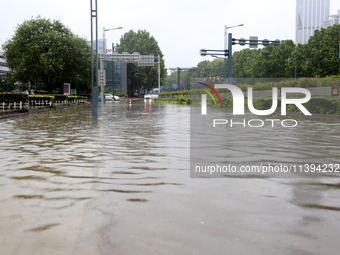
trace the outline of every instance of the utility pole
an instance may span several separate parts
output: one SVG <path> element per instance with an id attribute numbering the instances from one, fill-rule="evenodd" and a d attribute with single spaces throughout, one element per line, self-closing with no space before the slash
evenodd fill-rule
<path id="1" fill-rule="evenodd" d="M 294 75 L 295 79 L 297 79 L 297 57 L 295 54 L 295 62 Z"/>
<path id="2" fill-rule="evenodd" d="M 98 65 L 98 19 L 97 4 L 97 0 L 90 0 L 91 16 L 91 77 L 92 97 L 92 117 L 98 118 Z M 95 44 L 96 54 L 96 78 L 97 80 L 95 85 L 94 83 L 94 74 L 93 70 L 94 66 L 93 35 L 93 19 L 95 19 L 96 40 L 96 46 Z M 95 1 L 94 7 L 93 5 L 93 1 Z"/>
<path id="3" fill-rule="evenodd" d="M 178 90 L 180 90 L 180 76 L 181 68 L 178 67 L 177 69 L 178 71 Z"/>
<path id="4" fill-rule="evenodd" d="M 234 83 L 232 81 L 232 33 L 229 33 L 228 36 L 228 83 L 230 84 Z"/>
<path id="5" fill-rule="evenodd" d="M 158 55 L 158 93 L 161 93 L 160 86 L 160 74 L 161 70 L 160 67 L 160 55 Z"/>

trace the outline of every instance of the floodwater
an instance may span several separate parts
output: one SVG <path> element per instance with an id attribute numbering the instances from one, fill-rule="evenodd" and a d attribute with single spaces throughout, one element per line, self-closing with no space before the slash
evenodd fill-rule
<path id="1" fill-rule="evenodd" d="M 125 101 L 108 103 L 104 106 L 100 105 L 99 120 L 92 120 L 90 106 L 86 105 L 0 121 L 0 254 L 26 255 L 65 254 L 93 255 L 100 254 L 225 254 L 247 255 L 286 254 L 300 255 L 339 254 L 340 246 L 340 179 L 335 176 L 323 176 L 311 179 L 299 178 L 248 178 L 244 176 L 229 178 L 190 178 L 190 108 L 186 106 L 134 101 L 131 106 Z M 315 134 L 313 129 L 306 129 L 304 135 L 309 138 L 309 145 L 313 141 L 323 147 L 339 148 L 339 122 L 323 120 L 324 134 Z M 288 139 L 286 144 L 280 144 L 286 154 L 291 145 Z M 333 138 L 323 143 L 322 136 L 328 137 L 328 132 Z M 280 154 L 278 145 L 275 153 Z M 251 140 L 249 146 L 255 143 Z"/>

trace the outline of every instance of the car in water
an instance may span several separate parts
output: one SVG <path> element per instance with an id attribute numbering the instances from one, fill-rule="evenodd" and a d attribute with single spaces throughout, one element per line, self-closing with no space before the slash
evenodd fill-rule
<path id="1" fill-rule="evenodd" d="M 105 99 L 107 101 L 114 101 L 112 100 L 117 101 L 121 100 L 120 99 L 120 97 L 112 95 L 113 94 L 108 93 L 104 93 Z"/>
<path id="2" fill-rule="evenodd" d="M 145 94 L 144 97 L 144 99 L 152 99 L 150 100 L 158 98 L 158 95 L 156 94 Z"/>
<path id="3" fill-rule="evenodd" d="M 104 93 L 105 100 L 108 101 L 112 101 L 114 96 L 112 94 L 108 93 Z"/>

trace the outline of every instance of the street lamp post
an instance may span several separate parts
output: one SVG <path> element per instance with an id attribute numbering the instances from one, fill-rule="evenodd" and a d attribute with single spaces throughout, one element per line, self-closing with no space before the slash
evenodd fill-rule
<path id="1" fill-rule="evenodd" d="M 158 63 L 157 61 L 158 67 L 158 93 L 160 93 L 161 92 L 160 87 L 160 71 L 161 73 L 160 64 L 160 55 L 157 56 Z"/>
<path id="2" fill-rule="evenodd" d="M 244 26 L 244 24 L 239 24 L 239 25 L 227 27 L 227 25 L 224 26 L 224 47 L 225 45 L 224 49 L 226 50 L 228 45 L 227 42 L 227 34 L 228 36 L 227 31 L 228 29 L 237 27 Z"/>
<path id="3" fill-rule="evenodd" d="M 105 40 L 105 32 L 108 31 L 122 29 L 123 27 L 112 28 L 110 29 L 105 29 L 105 27 L 103 27 L 103 53 L 102 51 L 103 57 L 106 53 Z M 101 95 L 102 101 L 105 105 L 104 89 L 104 86 L 102 81 L 101 86 Z M 105 70 L 104 69 L 104 65 L 103 67 L 104 62 L 105 61 L 101 61 L 100 66 L 101 64 L 101 71 Z M 114 91 L 114 86 L 113 89 Z M 100 59 L 102 60 L 102 58 Z M 113 71 L 114 73 L 114 70 Z"/>
<path id="4" fill-rule="evenodd" d="M 245 24 L 240 24 L 240 25 L 228 27 L 226 26 L 224 27 L 225 33 L 225 41 L 224 50 L 209 50 L 203 49 L 200 51 L 200 55 L 203 56 L 210 55 L 216 57 L 216 55 L 224 55 L 225 66 L 224 75 L 226 81 L 227 75 L 227 68 L 228 70 L 228 83 L 231 84 L 232 82 L 232 46 L 233 42 L 232 39 L 232 35 L 230 32 L 228 35 L 228 42 L 226 37 L 227 33 L 227 29 L 237 27 L 243 26 Z M 228 58 L 228 63 L 227 60 L 227 56 Z"/>
<path id="5" fill-rule="evenodd" d="M 227 25 L 224 26 L 224 50 L 228 50 L 228 83 L 231 84 L 232 80 L 231 65 L 232 67 L 232 46 L 231 42 L 232 38 L 231 38 L 230 34 L 228 35 L 227 32 L 228 29 L 237 27 L 244 26 L 244 24 L 239 24 L 239 25 L 227 27 Z M 225 58 L 225 80 L 227 76 L 227 61 Z M 228 36 L 228 40 L 227 39 L 227 34 Z"/>
<path id="6" fill-rule="evenodd" d="M 123 27 L 112 28 L 110 29 L 105 29 L 105 27 L 103 27 L 103 54 L 106 54 L 105 43 L 105 32 L 108 31 L 122 29 Z"/>

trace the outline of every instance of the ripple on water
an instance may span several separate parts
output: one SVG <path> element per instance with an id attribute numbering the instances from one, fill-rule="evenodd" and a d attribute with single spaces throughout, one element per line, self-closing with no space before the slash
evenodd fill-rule
<path id="1" fill-rule="evenodd" d="M 41 232 L 51 229 L 60 225 L 62 224 L 59 223 L 52 223 L 48 224 L 40 225 L 39 226 L 31 228 L 25 231 L 28 232 Z"/>
<path id="2" fill-rule="evenodd" d="M 1 215 L 8 226 L 18 226 L 18 233 L 25 229 L 34 240 L 38 240 L 42 232 L 57 229 L 66 234 L 74 230 L 78 242 L 70 248 L 82 246 L 89 236 L 98 235 L 98 240 L 103 237 L 103 245 L 122 241 L 137 244 L 144 242 L 132 242 L 131 231 L 145 234 L 152 233 L 149 240 L 164 244 L 171 232 L 179 238 L 198 237 L 210 248 L 225 243 L 237 236 L 245 237 L 244 243 L 250 243 L 251 249 L 260 250 L 269 246 L 265 239 L 256 239 L 259 235 L 269 237 L 280 248 L 288 243 L 301 243 L 301 249 L 287 248 L 288 254 L 309 254 L 303 246 L 311 246 L 316 243 L 314 234 L 306 224 L 313 225 L 307 216 L 314 215 L 319 219 L 317 231 L 326 237 L 332 235 L 330 228 L 337 223 L 332 217 L 339 212 L 339 181 L 329 181 L 331 177 L 323 176 L 308 183 L 293 183 L 288 179 L 279 183 L 264 175 L 251 175 L 229 176 L 221 180 L 189 179 L 189 142 L 190 137 L 189 108 L 175 105 L 153 104 L 152 107 L 137 102 L 130 108 L 123 102 L 101 105 L 99 120 L 92 120 L 90 106 L 83 106 L 34 115 L 0 123 L 1 182 L 0 187 Z M 338 155 L 340 140 L 338 124 L 302 120 L 300 129 L 284 131 L 280 129 L 250 131 L 245 129 L 225 130 L 225 140 L 218 137 L 204 141 L 204 147 L 227 144 L 228 154 L 217 155 L 228 161 L 263 163 L 301 162 L 311 157 L 316 161 L 334 159 L 334 155 Z M 289 233 L 302 233 L 303 240 L 289 239 Z M 21 221 L 12 217 L 20 209 L 25 219 Z M 226 242 L 216 238 L 208 239 L 217 231 Z M 304 231 L 295 231 L 296 222 L 301 223 Z M 163 232 L 155 232 L 154 226 L 158 224 Z M 27 238 L 21 245 L 25 248 L 31 239 Z M 103 222 L 108 222 L 106 227 L 97 227 Z M 219 229 L 228 229 L 227 234 L 223 234 Z M 324 240 L 318 239 L 318 245 L 322 245 Z M 188 246 L 185 239 L 181 247 Z M 200 136 L 209 130 L 201 130 Z"/>

